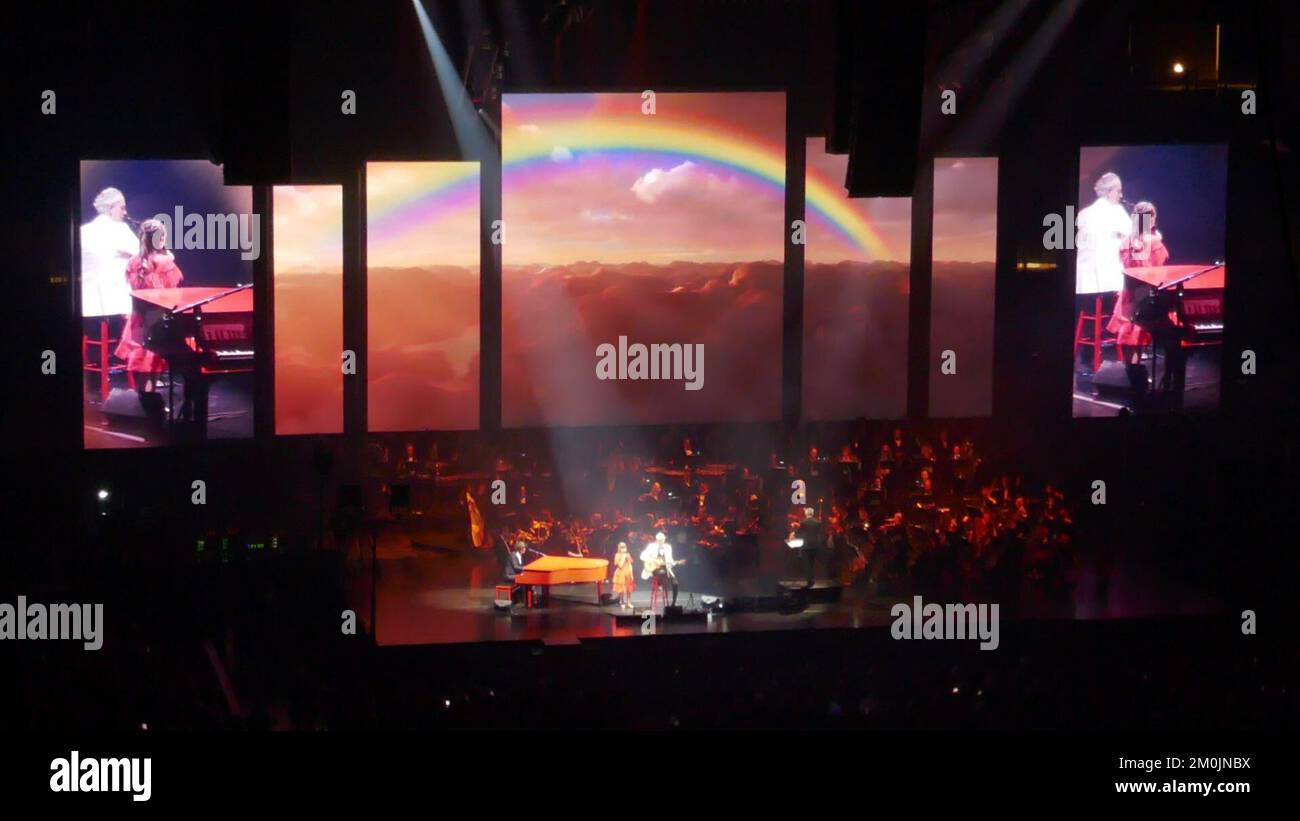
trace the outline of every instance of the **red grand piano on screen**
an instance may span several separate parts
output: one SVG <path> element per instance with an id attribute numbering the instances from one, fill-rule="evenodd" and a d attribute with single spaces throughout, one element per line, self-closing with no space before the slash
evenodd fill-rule
<path id="1" fill-rule="evenodd" d="M 169 395 L 169 420 L 188 438 L 205 439 L 207 435 L 209 389 L 213 380 L 227 374 L 252 372 L 255 354 L 253 330 L 253 285 L 247 284 L 231 288 L 197 287 L 132 290 L 133 307 L 143 318 L 145 346 L 166 359 L 170 373 L 168 392 L 177 375 L 184 383 L 183 399 L 179 415 Z"/>
<path id="2" fill-rule="evenodd" d="M 1136 301 L 1134 320 L 1152 334 L 1154 348 L 1164 353 L 1164 370 L 1158 386 L 1161 391 L 1181 396 L 1185 388 L 1187 349 L 1221 344 L 1224 327 L 1223 300 L 1226 267 L 1222 262 L 1205 265 L 1172 265 L 1125 268 L 1125 276 L 1134 280 Z"/>

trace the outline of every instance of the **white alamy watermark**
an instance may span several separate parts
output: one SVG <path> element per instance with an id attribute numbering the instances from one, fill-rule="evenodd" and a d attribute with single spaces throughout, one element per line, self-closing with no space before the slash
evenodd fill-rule
<path id="1" fill-rule="evenodd" d="M 636 343 L 629 344 L 627 336 L 619 336 L 617 346 L 612 343 L 602 343 L 596 349 L 596 377 L 601 380 L 669 380 L 684 381 L 684 390 L 697 391 L 704 387 L 704 343 L 654 343 L 650 344 Z"/>
<path id="2" fill-rule="evenodd" d="M 932 639 L 955 640 L 980 639 L 980 650 L 995 650 L 999 645 L 999 604 L 949 604 L 923 603 L 922 596 L 914 596 L 912 604 L 901 602 L 894 605 L 889 613 L 895 618 L 890 630 L 894 639 Z"/>
<path id="3" fill-rule="evenodd" d="M 133 801 L 139 802 L 148 801 L 151 796 L 151 758 L 81 758 L 78 751 L 73 750 L 68 758 L 56 758 L 51 761 L 50 789 L 54 792 L 130 792 Z"/>
<path id="4" fill-rule="evenodd" d="M 238 249 L 242 260 L 256 260 L 260 254 L 260 213 L 185 213 L 182 206 L 177 205 L 173 215 L 159 213 L 152 218 L 164 224 L 168 245 L 171 250 L 215 250 Z M 154 240 L 155 244 L 160 243 L 162 238 L 156 235 Z"/>
<path id="5" fill-rule="evenodd" d="M 16 604 L 0 603 L 0 640 L 74 640 L 83 641 L 84 649 L 98 651 L 102 646 L 103 604 L 54 604 L 28 603 L 25 596 L 19 596 Z"/>
<path id="6" fill-rule="evenodd" d="M 1084 231 L 1077 224 L 1074 206 L 1066 206 L 1064 217 L 1057 213 L 1049 213 L 1044 216 L 1042 224 L 1045 229 L 1043 236 L 1043 246 L 1045 250 L 1071 250 L 1086 249 L 1092 241 L 1092 234 Z M 1141 237 L 1151 233 L 1154 229 L 1154 219 L 1151 214 L 1134 212 L 1131 216 L 1131 236 Z"/>

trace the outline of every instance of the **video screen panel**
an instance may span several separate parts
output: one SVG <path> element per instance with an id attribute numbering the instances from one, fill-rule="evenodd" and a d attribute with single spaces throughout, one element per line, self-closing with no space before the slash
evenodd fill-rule
<path id="1" fill-rule="evenodd" d="M 1221 376 L 1227 176 L 1227 147 L 1222 145 L 1142 145 L 1081 148 L 1078 208 L 1065 225 L 1074 248 L 1076 269 L 1073 353 L 1073 416 L 1086 417 L 1189 411 L 1211 411 L 1218 408 Z"/>
<path id="2" fill-rule="evenodd" d="M 502 423 L 508 427 L 760 421 L 780 418 L 781 400 L 785 99 L 782 93 L 506 94 L 502 104 L 503 236 Z"/>
<path id="3" fill-rule="evenodd" d="M 368 295 L 368 428 L 371 432 L 476 429 L 479 424 L 480 351 L 480 170 L 477 162 L 375 162 L 367 163 L 366 196 Z"/>
<path id="4" fill-rule="evenodd" d="M 981 417 L 992 413 L 994 324 L 997 236 L 998 159 L 986 157 L 969 158 L 939 158 L 934 161 L 929 409 L 932 418 Z"/>
<path id="5" fill-rule="evenodd" d="M 805 241 L 802 379 L 802 418 L 815 421 L 862 418 L 900 418 L 906 416 L 912 198 L 850 198 L 843 187 L 849 156 L 827 154 L 824 138 L 807 139 L 805 182 Z"/>
<path id="6" fill-rule="evenodd" d="M 275 363 L 275 429 L 277 434 L 327 434 L 343 432 L 343 305 L 342 186 L 331 185 L 273 187 L 272 213 Z"/>
<path id="7" fill-rule="evenodd" d="M 148 447 L 184 441 L 252 437 L 254 411 L 253 262 L 261 252 L 261 216 L 253 213 L 251 188 L 225 185 L 221 168 L 204 160 L 87 160 L 80 162 L 79 299 L 83 385 L 83 445 L 89 449 Z"/>

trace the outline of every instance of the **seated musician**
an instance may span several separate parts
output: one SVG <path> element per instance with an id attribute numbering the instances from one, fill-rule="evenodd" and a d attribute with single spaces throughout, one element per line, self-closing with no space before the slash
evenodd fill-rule
<path id="1" fill-rule="evenodd" d="M 525 559 L 526 545 L 523 540 L 518 540 L 512 547 L 508 553 L 503 573 L 506 582 L 512 585 L 516 584 L 516 580 L 526 563 Z M 523 588 L 512 591 L 512 601 L 518 593 L 523 592 Z"/>
<path id="2" fill-rule="evenodd" d="M 661 511 L 666 500 L 662 485 L 658 482 L 654 482 L 648 492 L 639 496 L 638 501 L 643 512 L 651 513 L 657 515 Z"/>
<path id="3" fill-rule="evenodd" d="M 140 227 L 139 244 L 140 252 L 128 261 L 125 276 L 132 290 L 179 287 L 184 275 L 167 247 L 166 228 L 160 221 L 151 219 L 143 222 Z M 156 377 L 168 370 L 166 361 L 144 345 L 147 330 L 144 326 L 144 317 L 134 310 L 124 329 L 114 355 L 126 362 L 127 370 L 144 377 L 136 376 L 137 390 L 141 393 L 154 392 Z"/>
<path id="4" fill-rule="evenodd" d="M 526 546 L 523 540 L 519 540 L 514 543 L 507 555 L 507 560 L 504 570 L 504 577 L 508 582 L 513 583 L 523 568 L 525 563 L 524 559 Z"/>
<path id="5" fill-rule="evenodd" d="M 666 534 L 661 531 L 656 534 L 655 540 L 648 543 L 640 556 L 643 565 L 642 580 L 657 578 L 661 589 L 671 591 L 670 606 L 675 606 L 678 598 L 679 586 L 673 567 L 684 562 L 674 561 L 672 545 L 666 541 Z"/>

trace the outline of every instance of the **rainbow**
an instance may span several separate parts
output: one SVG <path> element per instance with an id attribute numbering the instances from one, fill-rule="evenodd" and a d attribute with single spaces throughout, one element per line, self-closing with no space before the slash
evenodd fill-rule
<path id="1" fill-rule="evenodd" d="M 421 161 L 417 162 L 367 162 L 367 242 L 372 249 L 392 247 L 416 232 L 426 231 L 431 223 L 463 208 L 479 206 L 480 178 L 479 164 L 475 162 L 440 162 Z"/>
<path id="2" fill-rule="evenodd" d="M 784 146 L 757 138 L 723 119 L 695 117 L 688 121 L 639 114 L 625 114 L 591 113 L 589 101 L 597 95 L 543 95 L 520 98 L 508 96 L 503 125 L 509 132 L 504 142 L 503 168 L 525 172 L 523 177 L 503 175 L 502 179 L 527 184 L 531 179 L 564 166 L 551 156 L 559 145 L 575 157 L 586 151 L 618 155 L 648 154 L 713 163 L 783 192 L 786 172 Z M 825 221 L 854 248 L 860 249 L 874 258 L 887 258 L 890 249 L 877 231 L 835 184 L 815 176 L 807 180 L 805 194 L 806 208 Z"/>
<path id="3" fill-rule="evenodd" d="M 585 152 L 616 156 L 651 155 L 702 162 L 728 169 L 774 190 L 784 191 L 786 171 L 784 146 L 763 140 L 724 119 L 695 116 L 688 120 L 641 115 L 628 115 L 594 111 L 596 101 L 605 95 L 581 94 L 508 95 L 503 127 L 510 131 L 503 141 L 503 181 L 509 188 L 541 181 L 561 170 L 566 163 L 557 162 L 553 154 L 560 145 L 574 158 Z M 372 248 L 397 243 L 448 213 L 479 203 L 479 167 L 477 162 L 373 162 L 367 164 L 367 231 Z M 843 192 L 840 184 L 810 172 L 805 181 L 806 216 L 821 218 L 852 247 L 876 259 L 889 259 L 889 247 L 874 226 Z"/>

